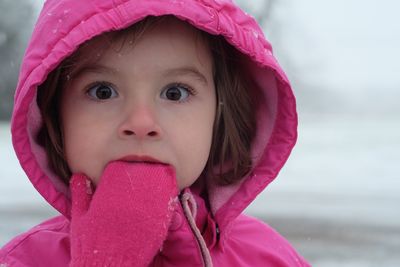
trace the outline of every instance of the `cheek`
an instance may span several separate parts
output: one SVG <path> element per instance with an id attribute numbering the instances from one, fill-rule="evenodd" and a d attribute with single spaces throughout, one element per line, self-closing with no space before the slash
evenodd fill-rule
<path id="1" fill-rule="evenodd" d="M 105 131 L 99 131 L 99 127 L 92 127 L 89 125 L 98 125 L 93 122 L 93 118 L 88 117 L 83 113 L 78 114 L 70 110 L 65 110 L 61 113 L 63 125 L 62 127 L 64 147 L 64 152 L 67 163 L 72 173 L 82 173 L 86 175 L 95 182 L 101 174 L 102 166 L 102 161 L 99 157 L 101 149 L 102 137 L 99 133 L 103 133 Z"/>
<path id="2" fill-rule="evenodd" d="M 75 124 L 64 123 L 63 135 L 64 141 L 64 151 L 66 158 L 68 164 L 72 172 L 75 173 L 79 171 L 83 171 L 81 165 L 85 165 L 85 159 L 90 156 L 90 146 L 86 140 L 91 140 L 86 137 L 86 133 L 82 131 L 79 127 L 75 127 Z"/>
<path id="3" fill-rule="evenodd" d="M 102 142 L 102 140 L 95 136 L 89 135 L 85 132 L 77 131 L 73 131 L 73 133 L 66 133 L 65 142 L 65 153 L 67 162 L 70 169 L 73 174 L 82 173 L 86 175 L 96 184 L 100 177 L 104 166 L 103 158 L 98 156 L 102 154 L 102 149 L 100 145 Z"/>
<path id="4" fill-rule="evenodd" d="M 211 112 L 205 120 L 198 120 L 192 119 L 190 122 L 184 123 L 182 128 L 177 130 L 177 135 L 174 139 L 175 147 L 179 149 L 178 153 L 177 178 L 180 189 L 189 186 L 200 176 L 207 162 L 209 156 L 212 140 L 214 113 Z"/>
<path id="5" fill-rule="evenodd" d="M 182 189 L 189 186 L 195 182 L 202 172 L 206 164 L 209 154 L 209 148 L 206 146 L 198 146 L 191 144 L 190 147 L 190 153 L 183 153 L 180 157 L 179 162 L 177 165 L 176 173 L 178 184 L 180 189 Z"/>

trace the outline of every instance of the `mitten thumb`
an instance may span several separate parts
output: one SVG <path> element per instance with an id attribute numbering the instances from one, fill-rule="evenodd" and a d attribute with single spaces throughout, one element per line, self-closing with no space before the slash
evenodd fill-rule
<path id="1" fill-rule="evenodd" d="M 88 211 L 92 197 L 91 186 L 91 181 L 86 175 L 82 174 L 74 174 L 70 181 L 70 188 L 72 200 L 72 206 L 71 217 L 80 217 Z"/>

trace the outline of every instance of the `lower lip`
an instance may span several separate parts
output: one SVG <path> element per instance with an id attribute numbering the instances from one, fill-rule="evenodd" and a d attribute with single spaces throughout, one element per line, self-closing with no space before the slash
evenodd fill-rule
<path id="1" fill-rule="evenodd" d="M 161 162 L 142 161 L 133 161 L 125 160 L 125 162 L 135 164 L 142 164 L 157 165 L 169 165 Z"/>

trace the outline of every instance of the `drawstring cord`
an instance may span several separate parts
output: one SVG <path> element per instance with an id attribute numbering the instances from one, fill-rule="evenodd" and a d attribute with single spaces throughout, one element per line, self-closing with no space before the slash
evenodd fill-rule
<path id="1" fill-rule="evenodd" d="M 196 202 L 193 196 L 189 192 L 185 192 L 182 196 L 181 199 L 183 210 L 188 220 L 189 224 L 199 243 L 205 267 L 213 267 L 212 262 L 209 250 L 208 249 L 204 239 L 196 225 L 195 220 L 197 213 L 197 207 Z"/>

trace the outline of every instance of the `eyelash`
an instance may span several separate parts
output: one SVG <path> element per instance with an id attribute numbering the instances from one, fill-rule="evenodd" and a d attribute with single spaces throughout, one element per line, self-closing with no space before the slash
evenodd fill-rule
<path id="1" fill-rule="evenodd" d="M 95 87 L 104 86 L 112 88 L 116 93 L 118 97 L 118 93 L 113 84 L 105 81 L 97 81 L 92 83 L 91 83 L 85 87 L 85 94 L 92 99 L 100 102 L 105 100 L 101 99 L 98 99 L 93 97 L 89 94 L 90 90 L 94 89 Z"/>
<path id="2" fill-rule="evenodd" d="M 190 86 L 187 85 L 182 83 L 176 82 L 177 83 L 173 83 L 169 84 L 162 89 L 162 93 L 163 92 L 169 88 L 174 87 L 179 87 L 184 89 L 188 92 L 189 96 L 195 96 L 197 93 L 197 91 Z M 182 103 L 189 101 L 192 98 L 190 97 L 187 98 L 187 99 L 175 101 L 173 102 Z"/>

